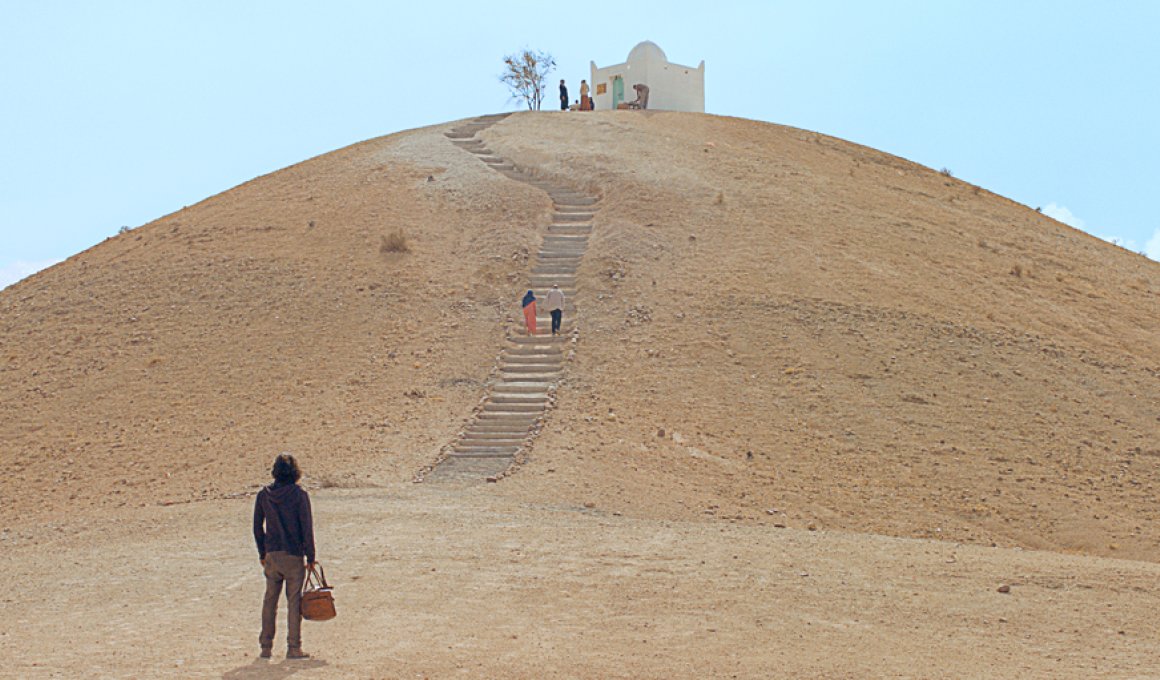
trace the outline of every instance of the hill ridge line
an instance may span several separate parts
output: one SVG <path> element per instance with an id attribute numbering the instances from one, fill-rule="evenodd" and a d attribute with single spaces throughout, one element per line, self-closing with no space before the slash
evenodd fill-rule
<path id="1" fill-rule="evenodd" d="M 542 428 L 548 411 L 555 405 L 555 397 L 564 362 L 575 350 L 563 351 L 564 345 L 574 345 L 578 337 L 576 317 L 577 270 L 586 250 L 594 216 L 599 209 L 599 197 L 559 182 L 540 178 L 534 171 L 520 168 L 491 149 L 476 135 L 511 115 L 506 113 L 480 116 L 443 133 L 451 142 L 503 175 L 546 192 L 553 202 L 553 212 L 529 271 L 528 286 L 542 300 L 551 286 L 558 284 L 567 297 L 559 336 L 541 331 L 552 323 L 547 310 L 537 310 L 535 335 L 508 333 L 505 345 L 496 361 L 500 379 L 491 380 L 483 397 L 454 441 L 442 448 L 434 464 L 421 470 L 415 480 L 423 482 L 497 482 L 525 461 L 528 452 Z"/>

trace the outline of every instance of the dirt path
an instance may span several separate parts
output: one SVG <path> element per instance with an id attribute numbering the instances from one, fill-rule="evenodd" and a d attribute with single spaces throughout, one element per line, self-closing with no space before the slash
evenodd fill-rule
<path id="1" fill-rule="evenodd" d="M 27 527 L 4 533 L 0 569 L 8 578 L 0 624 L 0 677 L 215 678 L 509 677 L 516 678 L 828 677 L 1127 678 L 1152 674 L 1158 660 L 1153 618 L 1160 601 L 1154 590 L 1160 567 L 1150 564 L 903 539 L 713 523 L 635 520 L 581 507 L 526 505 L 493 496 L 484 488 L 402 484 L 386 488 L 316 491 L 320 555 L 337 587 L 338 620 L 305 626 L 305 643 L 317 657 L 310 662 L 256 661 L 257 618 L 263 584 L 248 531 L 250 498 L 123 511 L 87 527 Z"/>

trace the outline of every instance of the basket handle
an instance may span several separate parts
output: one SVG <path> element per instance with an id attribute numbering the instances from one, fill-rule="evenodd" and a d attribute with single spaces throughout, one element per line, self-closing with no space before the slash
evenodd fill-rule
<path id="1" fill-rule="evenodd" d="M 321 588 L 329 589 L 330 587 L 326 580 L 324 570 L 320 562 L 315 562 L 314 565 L 308 568 L 306 577 L 303 583 L 303 591 Z M 312 580 L 314 584 L 313 588 L 310 587 Z"/>

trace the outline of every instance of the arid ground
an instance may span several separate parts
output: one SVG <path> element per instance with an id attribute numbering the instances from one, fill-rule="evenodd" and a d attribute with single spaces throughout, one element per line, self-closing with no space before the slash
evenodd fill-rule
<path id="1" fill-rule="evenodd" d="M 547 194 L 493 171 L 444 137 L 450 123 L 370 140 L 267 175 L 111 239 L 0 293 L 0 569 L 10 585 L 0 597 L 0 677 L 439 678 L 443 677 L 1160 678 L 1155 612 L 1160 604 L 1160 264 L 1079 232 L 986 190 L 896 157 L 812 132 L 746 120 L 681 112 L 515 113 L 480 135 L 517 166 L 603 197 L 576 292 L 578 338 L 543 429 L 520 467 L 498 483 L 419 485 L 412 481 L 456 435 L 495 377 L 496 358 L 518 318 L 518 296 L 552 210 Z M 249 530 L 251 500 L 280 450 L 298 455 L 314 499 L 320 557 L 337 589 L 339 619 L 305 626 L 310 662 L 255 661 L 262 582 Z M 383 238 L 402 231 L 410 252 L 384 252 Z"/>

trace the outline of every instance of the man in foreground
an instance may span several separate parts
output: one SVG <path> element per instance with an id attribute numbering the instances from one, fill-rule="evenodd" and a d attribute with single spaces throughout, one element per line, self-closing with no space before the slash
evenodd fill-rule
<path id="1" fill-rule="evenodd" d="M 308 493 L 297 484 L 302 474 L 293 455 L 284 452 L 276 458 L 272 468 L 273 484 L 265 487 L 258 493 L 254 506 L 253 532 L 266 579 L 266 589 L 262 612 L 262 626 L 260 636 L 261 658 L 271 658 L 274 637 L 278 600 L 284 584 L 288 606 L 287 659 L 307 659 L 310 655 L 302 651 L 300 599 L 307 567 L 314 567 L 315 551 L 311 506 Z"/>

